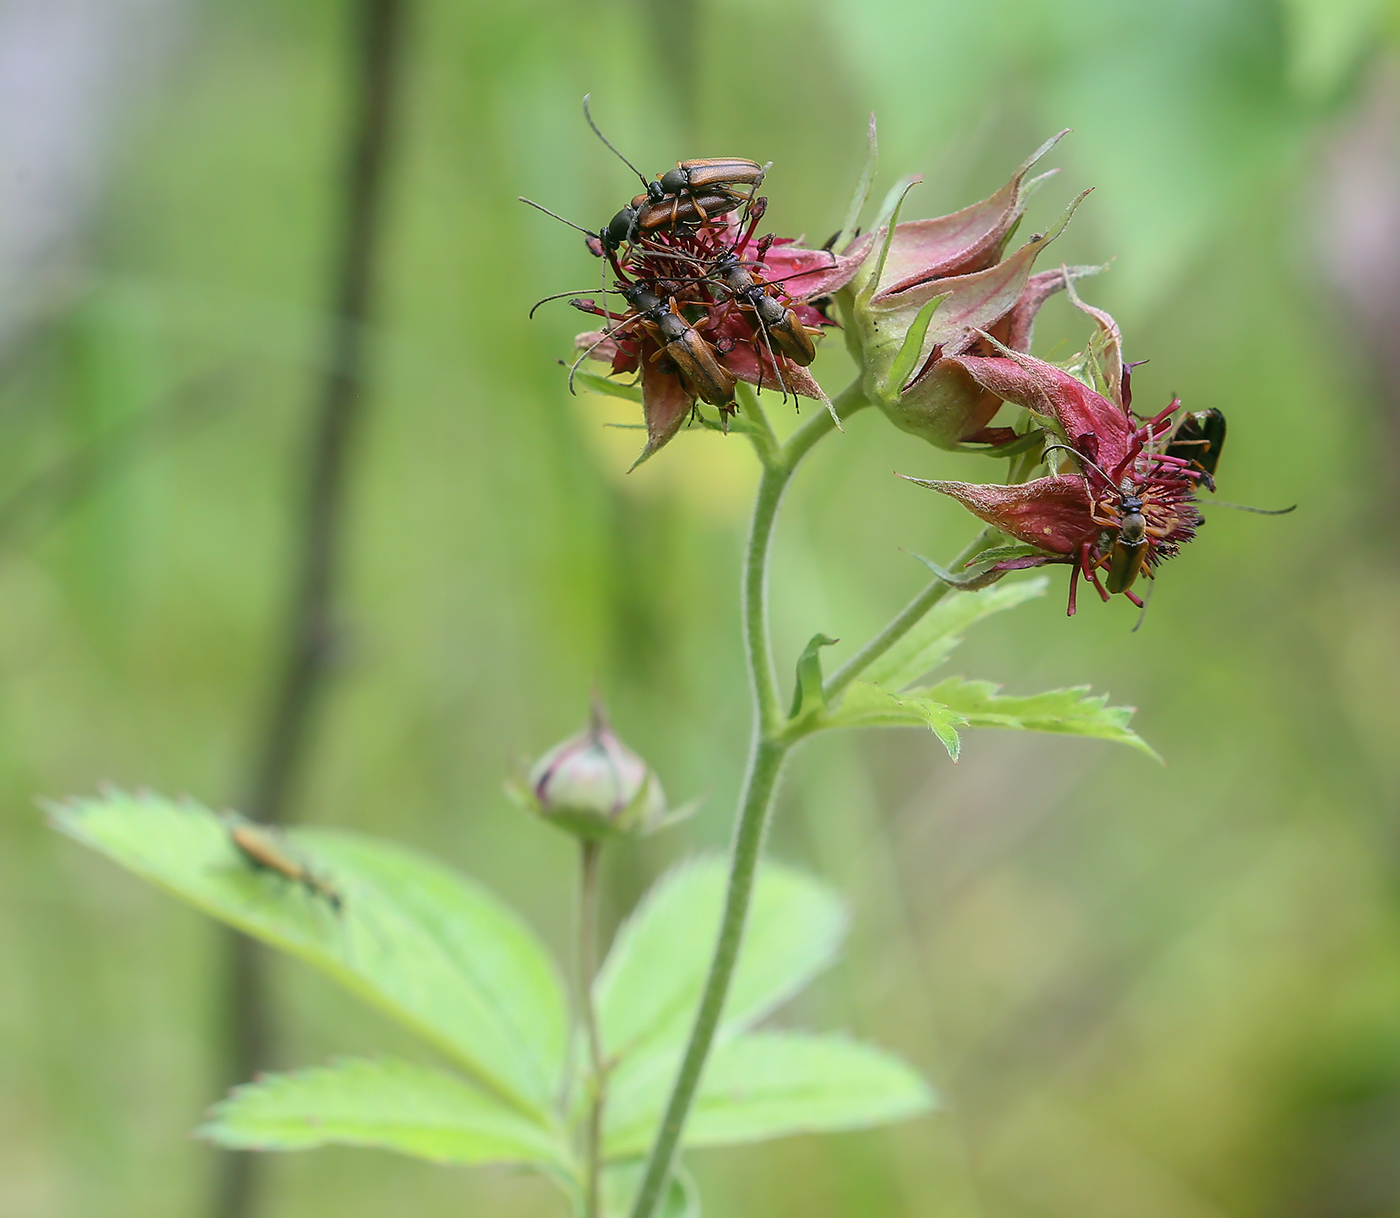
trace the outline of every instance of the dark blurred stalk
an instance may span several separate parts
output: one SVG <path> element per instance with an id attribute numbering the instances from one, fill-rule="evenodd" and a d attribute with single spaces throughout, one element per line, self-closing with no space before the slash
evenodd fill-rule
<path id="1" fill-rule="evenodd" d="M 254 819 L 273 824 L 287 822 L 293 794 L 307 763 L 312 729 L 336 650 L 335 605 L 342 565 L 351 455 L 364 413 L 365 326 L 374 302 L 374 271 L 382 233 L 383 196 L 399 79 L 399 49 L 409 0 L 352 0 L 355 34 L 352 49 L 352 93 L 346 130 L 346 163 L 333 274 L 334 303 L 324 381 L 319 386 L 303 473 L 298 480 L 304 492 L 294 527 L 299 535 L 288 580 L 290 589 L 272 694 L 262 722 L 242 808 Z M 230 1084 L 245 1080 L 269 1063 L 272 1052 L 265 963 L 260 946 L 242 935 L 230 937 L 224 1075 Z M 211 1209 L 217 1218 L 246 1218 L 256 1207 L 257 1157 L 247 1152 L 225 1152 Z"/>

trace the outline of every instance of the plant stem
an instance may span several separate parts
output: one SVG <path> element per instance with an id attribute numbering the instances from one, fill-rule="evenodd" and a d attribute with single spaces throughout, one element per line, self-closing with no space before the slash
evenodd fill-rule
<path id="1" fill-rule="evenodd" d="M 242 807 L 255 819 L 271 823 L 286 821 L 290 797 L 306 762 L 310 731 L 334 651 L 333 609 L 343 555 L 349 460 L 363 411 L 364 333 L 374 294 L 373 272 L 382 229 L 382 203 L 399 75 L 399 47 L 410 0 L 352 0 L 355 35 L 345 166 L 328 357 L 303 475 L 304 492 L 278 671 Z M 230 940 L 228 1023 L 225 1069 L 232 1085 L 270 1064 L 265 972 L 256 943 L 236 933 Z M 248 1152 L 225 1152 L 212 1206 L 217 1218 L 243 1218 L 254 1209 L 254 1156 Z"/>
<path id="2" fill-rule="evenodd" d="M 598 841 L 581 841 L 580 890 L 578 924 L 578 967 L 579 1005 L 586 1033 L 591 1063 L 589 1112 L 585 1136 L 585 1218 L 597 1218 L 599 1211 L 601 1160 L 601 1137 L 606 1087 L 606 1071 L 593 991 L 597 967 L 598 873 L 601 845 Z"/>
<path id="3" fill-rule="evenodd" d="M 630 1218 L 651 1218 L 669 1181 L 677 1148 L 715 1035 L 742 940 L 756 870 L 774 791 L 788 746 L 766 739 L 756 733 L 740 805 L 721 929 L 686 1052 L 647 1163 L 647 1169 Z"/>
<path id="4" fill-rule="evenodd" d="M 921 592 L 877 635 L 868 642 L 824 683 L 823 694 L 829 702 L 871 664 L 888 650 L 923 618 L 925 614 L 949 592 L 955 589 L 943 580 L 935 579 Z M 970 543 L 952 563 L 950 569 L 955 571 L 991 543 L 997 535 L 997 531 L 989 527 Z"/>
<path id="5" fill-rule="evenodd" d="M 749 762 L 739 806 L 724 909 L 719 934 L 687 1047 L 650 1155 L 630 1218 L 652 1218 L 668 1183 L 683 1129 L 718 1027 L 743 937 L 754 881 L 775 789 L 789 745 L 780 739 L 784 720 L 772 658 L 767 619 L 768 571 L 774 525 L 784 491 L 799 462 L 818 441 L 836 428 L 830 413 L 815 413 L 774 453 L 769 442 L 756 446 L 765 467 L 756 498 L 743 572 L 743 632 L 751 679 L 754 730 Z M 837 412 L 843 419 L 869 404 L 857 382 L 834 400 Z M 745 412 L 760 412 L 756 399 L 744 400 Z"/>

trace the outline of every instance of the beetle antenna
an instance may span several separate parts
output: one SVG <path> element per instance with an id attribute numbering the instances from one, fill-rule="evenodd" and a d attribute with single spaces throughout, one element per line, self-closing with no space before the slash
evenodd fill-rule
<path id="1" fill-rule="evenodd" d="M 1216 505 L 1257 514 L 1276 516 L 1290 513 L 1297 509 L 1298 503 L 1283 509 L 1266 509 L 1213 499 L 1209 501 L 1209 505 Z"/>
<path id="2" fill-rule="evenodd" d="M 536 302 L 528 314 L 528 318 L 532 319 L 538 308 L 544 303 L 568 297 L 577 297 L 582 292 L 593 290 L 589 288 L 549 295 Z M 603 287 L 601 291 L 608 294 L 617 294 L 614 289 L 607 289 Z"/>
<path id="3" fill-rule="evenodd" d="M 587 229 L 572 222 L 543 206 L 520 195 L 518 200 L 562 222 L 587 236 L 602 240 L 599 234 Z"/>
<path id="4" fill-rule="evenodd" d="M 1097 464 L 1076 450 L 1067 445 L 1059 444 L 1046 445 L 1043 452 L 1058 450 L 1068 451 L 1082 463 L 1091 467 L 1103 477 L 1112 486 L 1116 487 L 1114 480 Z"/>
<path id="5" fill-rule="evenodd" d="M 1155 578 L 1151 577 L 1151 570 L 1145 570 L 1152 582 L 1149 583 L 1146 594 L 1143 600 L 1137 620 L 1131 632 L 1136 633 L 1144 623 L 1148 607 L 1150 603 L 1155 586 Z"/>
<path id="6" fill-rule="evenodd" d="M 591 116 L 589 104 L 591 94 L 585 96 L 583 100 L 583 109 L 586 120 L 593 131 L 604 144 L 637 175 L 645 188 L 649 186 L 648 180 L 640 172 L 602 133 Z"/>
<path id="7" fill-rule="evenodd" d="M 759 318 L 755 317 L 756 327 L 773 365 L 781 393 L 781 402 L 785 405 L 789 391 L 785 383 L 778 357 L 774 352 L 767 328 Z M 763 367 L 761 353 L 758 358 L 760 374 L 758 388 L 761 393 L 763 378 Z M 793 395 L 796 402 L 796 395 L 794 391 Z"/>
<path id="8" fill-rule="evenodd" d="M 570 369 L 568 384 L 570 393 L 576 396 L 574 385 L 575 374 L 584 360 L 598 347 L 638 319 L 634 318 L 629 321 L 623 322 L 614 327 L 604 329 L 601 337 L 582 352 L 574 362 Z"/>

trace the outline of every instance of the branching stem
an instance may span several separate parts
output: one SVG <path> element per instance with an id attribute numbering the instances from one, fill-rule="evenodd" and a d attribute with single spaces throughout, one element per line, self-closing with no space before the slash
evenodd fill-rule
<path id="1" fill-rule="evenodd" d="M 746 415 L 761 423 L 754 442 L 764 469 L 756 498 L 745 562 L 742 600 L 745 644 L 751 677 L 754 729 L 748 768 L 739 805 L 724 910 L 718 939 L 687 1047 L 647 1164 L 631 1218 L 652 1218 L 668 1183 L 678 1147 L 720 1019 L 744 933 L 756 869 L 780 772 L 789 747 L 781 738 L 784 722 L 768 631 L 768 568 L 776 514 L 791 476 L 807 452 L 836 426 L 830 412 L 816 413 L 779 447 L 755 397 L 747 394 L 740 400 Z M 857 382 L 835 399 L 836 412 L 844 419 L 869 404 Z"/>
<path id="2" fill-rule="evenodd" d="M 829 703 L 867 668 L 892 647 L 911 629 L 949 592 L 956 589 L 943 580 L 935 579 L 922 591 L 874 637 L 829 678 L 823 685 L 823 695 Z M 954 561 L 949 569 L 955 572 L 979 553 L 993 544 L 998 535 L 996 530 L 989 527 L 970 543 Z"/>

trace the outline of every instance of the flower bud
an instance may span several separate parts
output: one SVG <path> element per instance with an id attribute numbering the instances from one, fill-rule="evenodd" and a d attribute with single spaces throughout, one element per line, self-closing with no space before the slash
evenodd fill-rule
<path id="1" fill-rule="evenodd" d="M 633 833 L 646 833 L 668 822 L 666 800 L 661 784 L 644 760 L 622 743 L 613 730 L 600 703 L 595 701 L 587 729 L 548 750 L 530 769 L 527 789 L 517 786 L 510 792 L 528 809 L 578 837 L 593 841 Z"/>

